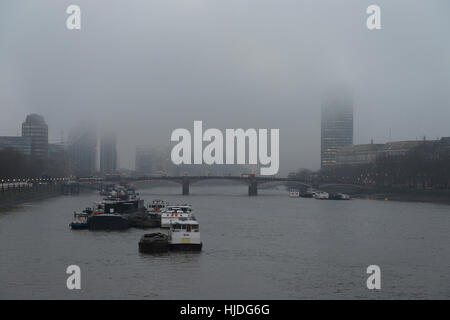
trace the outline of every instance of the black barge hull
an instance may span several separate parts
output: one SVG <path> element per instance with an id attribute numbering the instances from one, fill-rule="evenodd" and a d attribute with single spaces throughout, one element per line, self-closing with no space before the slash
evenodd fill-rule
<path id="1" fill-rule="evenodd" d="M 119 216 L 109 216 L 97 215 L 90 218 L 88 222 L 88 226 L 89 230 L 124 230 L 130 228 L 130 224 L 129 220 L 123 217 Z"/>
<path id="2" fill-rule="evenodd" d="M 198 244 L 169 244 L 169 250 L 174 251 L 201 251 L 202 249 L 202 243 Z"/>

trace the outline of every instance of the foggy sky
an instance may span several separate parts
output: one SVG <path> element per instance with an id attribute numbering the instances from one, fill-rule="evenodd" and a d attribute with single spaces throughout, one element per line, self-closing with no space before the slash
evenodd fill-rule
<path id="1" fill-rule="evenodd" d="M 202 120 L 205 128 L 280 128 L 280 175 L 301 167 L 315 169 L 320 166 L 320 107 L 324 90 L 335 85 L 349 86 L 354 93 L 354 143 L 387 142 L 391 127 L 391 140 L 422 139 L 424 135 L 429 139 L 450 135 L 450 41 L 450 2 L 446 0 L 423 1 L 407 0 L 336 1 L 300 0 L 212 0 L 30 1 L 0 0 L 0 135 L 20 135 L 20 126 L 27 113 L 41 113 L 48 123 L 51 141 L 59 140 L 63 128 L 65 134 L 82 119 L 90 118 L 97 127 L 115 126 L 118 132 L 120 168 L 134 168 L 134 146 L 146 144 L 161 146 L 170 144 L 170 133 L 177 128 L 193 129 L 193 120 Z M 381 6 L 382 30 L 370 32 L 366 27 L 366 9 L 371 3 Z M 66 7 L 71 4 L 79 4 L 82 11 L 81 31 L 66 30 Z"/>

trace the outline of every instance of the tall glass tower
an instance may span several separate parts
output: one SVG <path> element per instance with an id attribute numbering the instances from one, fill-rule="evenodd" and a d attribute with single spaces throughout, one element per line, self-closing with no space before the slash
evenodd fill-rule
<path id="1" fill-rule="evenodd" d="M 352 95 L 345 92 L 336 92 L 328 95 L 323 101 L 321 113 L 321 168 L 336 165 L 336 154 L 341 147 L 353 144 L 353 100 Z"/>

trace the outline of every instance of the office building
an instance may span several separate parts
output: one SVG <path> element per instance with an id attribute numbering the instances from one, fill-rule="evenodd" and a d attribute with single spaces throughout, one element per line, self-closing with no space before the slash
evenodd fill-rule
<path id="1" fill-rule="evenodd" d="M 340 93 L 336 93 L 331 95 L 327 96 L 322 105 L 321 116 L 321 167 L 332 166 L 336 164 L 336 156 L 339 149 L 353 144 L 353 100 L 349 94 Z"/>
<path id="2" fill-rule="evenodd" d="M 31 149 L 32 151 L 31 142 L 31 138 L 29 137 L 13 136 L 3 136 L 1 137 L 0 138 L 0 150 L 9 149 L 13 149 L 25 155 L 31 155 Z"/>
<path id="3" fill-rule="evenodd" d="M 70 167 L 70 171 L 77 176 L 90 176 L 97 170 L 97 134 L 95 128 L 91 125 L 83 123 L 76 126 L 69 132 L 68 143 L 68 151 Z"/>
<path id="4" fill-rule="evenodd" d="M 116 173 L 117 169 L 117 160 L 116 137 L 115 133 L 111 131 L 107 131 L 102 134 L 100 144 L 100 170 L 102 174 L 109 174 Z"/>
<path id="5" fill-rule="evenodd" d="M 39 115 L 35 114 L 31 114 L 26 117 L 26 121 L 22 123 L 22 137 L 29 137 L 31 140 L 31 155 L 36 157 L 43 158 L 43 159 L 48 157 L 48 127 L 43 117 Z"/>
<path id="6" fill-rule="evenodd" d="M 174 166 L 170 159 L 170 147 L 165 147 L 159 146 L 155 147 L 149 146 L 136 146 L 135 163 L 135 168 L 137 173 L 142 174 L 148 175 L 155 174 L 172 174 L 173 172 Z"/>
<path id="7" fill-rule="evenodd" d="M 383 144 L 366 144 L 347 146 L 341 148 L 338 152 L 336 158 L 336 165 L 340 166 L 347 165 L 358 165 L 374 163 L 380 157 L 387 157 L 392 158 L 405 156 L 412 151 L 423 146 L 433 147 L 434 146 L 439 147 L 439 151 L 443 152 L 448 148 L 450 139 L 448 138 L 443 138 L 440 140 L 422 140 L 400 141 L 390 142 Z"/>

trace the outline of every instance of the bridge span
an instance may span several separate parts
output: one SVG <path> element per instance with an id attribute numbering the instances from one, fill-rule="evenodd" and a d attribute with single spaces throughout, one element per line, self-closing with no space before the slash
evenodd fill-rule
<path id="1" fill-rule="evenodd" d="M 289 185 L 302 187 L 305 188 L 314 188 L 318 189 L 319 187 L 318 183 L 314 183 L 297 178 L 269 177 L 248 175 L 242 176 L 213 176 L 209 175 L 205 176 L 186 176 L 148 176 L 107 179 L 105 181 L 128 183 L 133 183 L 151 181 L 170 181 L 179 184 L 182 188 L 182 195 L 189 195 L 190 191 L 190 186 L 195 183 L 201 181 L 215 180 L 230 181 L 234 181 L 248 186 L 248 196 L 257 196 L 258 192 L 258 186 L 263 184 L 276 183 L 284 183 Z M 323 185 L 323 187 L 342 186 L 361 188 L 364 186 L 351 184 L 335 183 L 328 183 Z"/>

